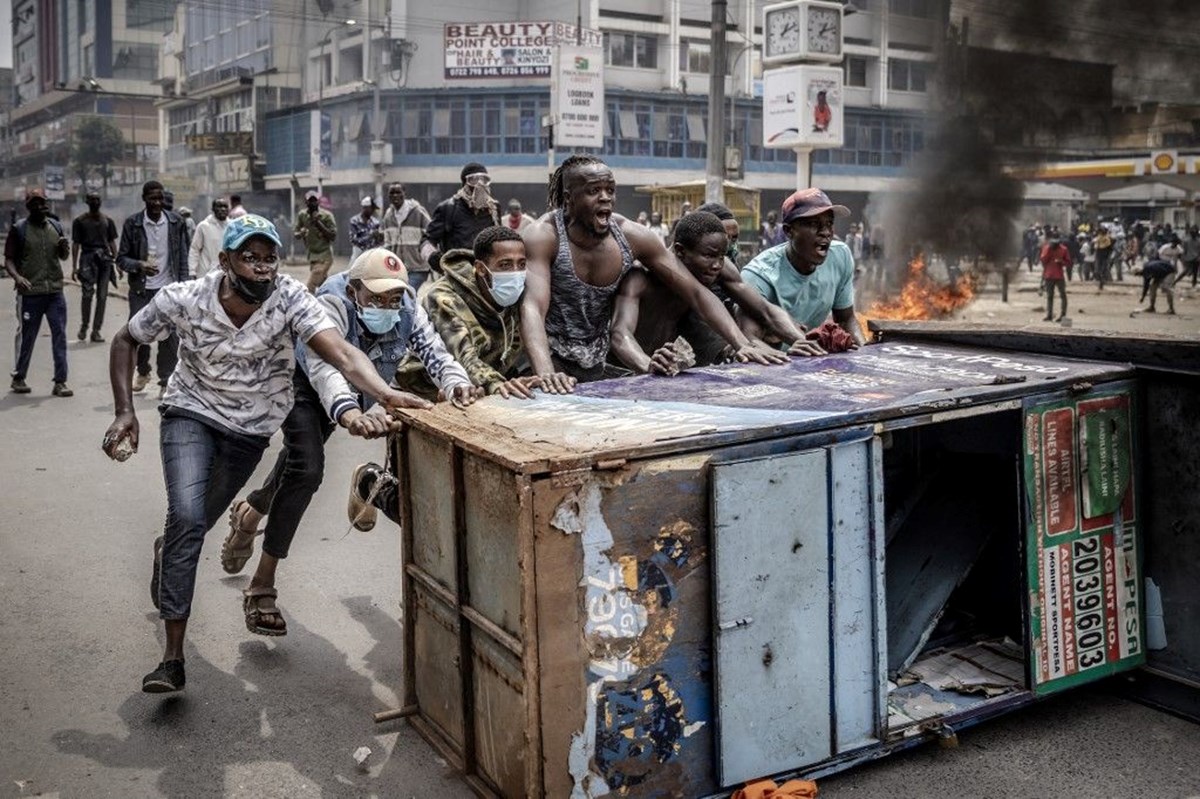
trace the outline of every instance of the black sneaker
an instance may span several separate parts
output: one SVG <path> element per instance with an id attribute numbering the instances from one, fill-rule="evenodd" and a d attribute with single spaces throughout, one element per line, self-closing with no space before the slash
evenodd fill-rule
<path id="1" fill-rule="evenodd" d="M 56 397 L 73 397 L 74 393 L 67 385 L 65 382 L 56 382 L 52 390 L 52 395 Z"/>
<path id="2" fill-rule="evenodd" d="M 150 590 L 152 602 L 155 609 L 160 609 L 159 591 L 162 551 L 164 537 L 160 536 L 155 539 L 153 547 L 154 557 L 153 556 L 152 576 L 150 584 Z"/>
<path id="3" fill-rule="evenodd" d="M 10 388 L 11 392 L 15 394 L 27 394 L 31 393 L 31 389 L 23 379 L 14 378 L 11 383 Z"/>
<path id="4" fill-rule="evenodd" d="M 155 670 L 146 675 L 143 679 L 142 691 L 148 693 L 165 693 L 179 691 L 184 688 L 186 680 L 183 660 L 170 660 L 161 662 Z"/>
<path id="5" fill-rule="evenodd" d="M 77 335 L 78 340 L 82 342 L 87 338 L 87 329 L 86 325 L 81 327 Z"/>
<path id="6" fill-rule="evenodd" d="M 105 340 L 104 336 L 98 331 L 93 331 L 90 336 L 90 341 L 93 343 L 103 343 Z"/>
<path id="7" fill-rule="evenodd" d="M 377 509 L 366 501 L 382 469 L 378 464 L 368 462 L 360 465 L 353 472 L 347 510 L 350 523 L 355 529 L 365 532 L 372 530 L 376 524 L 377 516 Z"/>

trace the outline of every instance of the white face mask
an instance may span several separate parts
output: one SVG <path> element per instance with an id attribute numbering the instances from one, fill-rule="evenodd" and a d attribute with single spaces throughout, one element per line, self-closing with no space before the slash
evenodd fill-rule
<path id="1" fill-rule="evenodd" d="M 491 296 L 497 305 L 504 308 L 510 307 L 519 300 L 524 290 L 526 279 L 526 274 L 524 270 L 513 272 L 493 272 L 489 271 L 492 282 L 490 289 Z"/>

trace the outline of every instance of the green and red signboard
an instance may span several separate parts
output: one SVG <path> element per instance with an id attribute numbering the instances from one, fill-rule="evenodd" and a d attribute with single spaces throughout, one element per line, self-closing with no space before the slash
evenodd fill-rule
<path id="1" fill-rule="evenodd" d="M 1083 683 L 1141 664 L 1145 659 L 1142 626 L 1141 569 L 1134 470 L 1134 395 L 1129 385 L 1076 397 L 1028 402 L 1024 418 L 1025 485 L 1032 519 L 1028 529 L 1028 572 L 1031 600 L 1031 650 L 1035 691 L 1047 693 Z"/>

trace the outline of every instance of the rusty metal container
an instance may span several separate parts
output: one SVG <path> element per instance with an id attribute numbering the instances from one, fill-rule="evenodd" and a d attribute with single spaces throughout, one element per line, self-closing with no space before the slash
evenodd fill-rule
<path id="1" fill-rule="evenodd" d="M 1132 365 L 902 340 L 779 367 L 731 366 L 697 370 L 672 379 L 645 377 L 582 386 L 576 395 L 521 401 L 490 398 L 464 411 L 443 405 L 430 412 L 409 412 L 394 445 L 402 483 L 406 704 L 419 708 L 410 720 L 483 795 L 549 797 L 722 795 L 749 779 L 772 775 L 820 776 L 940 736 L 1040 697 L 1144 662 L 1138 499 L 1139 394 Z M 1012 672 L 1008 682 L 975 695 L 903 683 L 916 669 L 937 670 L 934 658 L 967 645 L 991 647 L 982 657 L 1003 659 Z"/>

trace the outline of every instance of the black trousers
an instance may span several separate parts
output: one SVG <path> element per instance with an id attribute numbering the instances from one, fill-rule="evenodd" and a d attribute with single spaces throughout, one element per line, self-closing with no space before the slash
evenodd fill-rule
<path id="1" fill-rule="evenodd" d="M 291 544 L 303 516 L 322 482 L 325 464 L 325 444 L 336 426 L 327 413 L 307 378 L 298 371 L 294 375 L 295 399 L 293 407 L 282 426 L 283 447 L 270 474 L 259 489 L 250 493 L 246 500 L 254 510 L 267 516 L 262 551 L 277 558 L 286 558 Z"/>
<path id="2" fill-rule="evenodd" d="M 103 326 L 107 300 L 113 268 L 112 262 L 101 256 L 99 252 L 84 250 L 80 256 L 79 278 L 82 289 L 80 329 L 86 331 L 90 321 L 92 332 L 99 332 Z M 95 319 L 91 317 L 93 297 L 95 301 Z"/>

